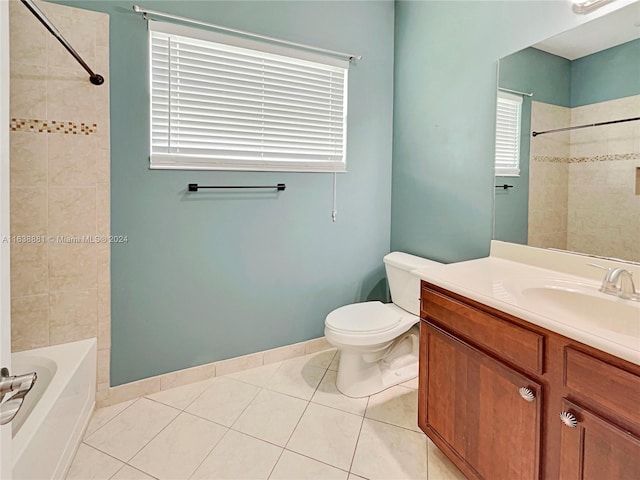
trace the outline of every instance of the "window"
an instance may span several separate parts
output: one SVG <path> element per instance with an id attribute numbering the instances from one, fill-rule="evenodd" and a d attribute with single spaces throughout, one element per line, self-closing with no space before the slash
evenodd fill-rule
<path id="1" fill-rule="evenodd" d="M 497 104 L 496 125 L 495 166 L 495 176 L 519 176 L 520 142 L 521 123 L 522 97 L 502 92 L 498 92 Z"/>
<path id="2" fill-rule="evenodd" d="M 155 21 L 150 23 L 151 49 L 151 168 L 180 169 L 321 171 L 345 171 L 348 61 L 247 39 Z"/>

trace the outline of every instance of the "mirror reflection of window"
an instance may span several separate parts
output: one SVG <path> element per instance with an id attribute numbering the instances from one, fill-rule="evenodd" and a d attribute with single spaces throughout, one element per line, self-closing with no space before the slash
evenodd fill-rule
<path id="1" fill-rule="evenodd" d="M 496 123 L 495 171 L 495 176 L 519 176 L 520 172 L 519 164 L 520 160 L 520 136 L 522 120 L 522 97 L 504 92 L 499 91 L 497 96 Z"/>

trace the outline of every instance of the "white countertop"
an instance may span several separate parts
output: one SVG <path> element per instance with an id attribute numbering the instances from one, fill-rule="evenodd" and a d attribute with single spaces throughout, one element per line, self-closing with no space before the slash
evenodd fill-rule
<path id="1" fill-rule="evenodd" d="M 523 279 L 530 278 L 574 282 L 594 291 L 596 295 L 606 295 L 598 292 L 600 282 L 594 279 L 567 273 L 570 268 L 564 268 L 560 271 L 536 266 L 495 256 L 434 267 L 412 272 L 420 278 L 435 285 L 510 314 L 544 328 L 634 363 L 640 365 L 640 334 L 623 334 L 607 328 L 598 328 L 565 316 L 550 315 L 544 308 L 538 308 L 530 302 L 522 302 L 512 286 Z M 618 302 L 626 302 L 633 308 L 638 307 L 638 325 L 640 325 L 640 303 L 613 297 L 604 300 Z M 612 318 L 603 323 L 614 323 L 616 318 Z M 556 251 L 551 255 L 559 255 Z"/>

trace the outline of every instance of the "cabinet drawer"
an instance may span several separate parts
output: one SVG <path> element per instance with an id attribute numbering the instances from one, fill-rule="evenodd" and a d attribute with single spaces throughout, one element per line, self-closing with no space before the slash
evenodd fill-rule
<path id="1" fill-rule="evenodd" d="M 565 356 L 564 381 L 565 385 L 570 391 L 578 396 L 593 402 L 605 409 L 636 424 L 640 425 L 640 376 L 634 374 L 570 347 L 565 347 Z"/>
<path id="2" fill-rule="evenodd" d="M 445 296 L 432 290 L 423 288 L 421 299 L 421 316 L 436 324 L 505 359 L 520 367 L 539 374 L 543 372 L 544 336 Z"/>

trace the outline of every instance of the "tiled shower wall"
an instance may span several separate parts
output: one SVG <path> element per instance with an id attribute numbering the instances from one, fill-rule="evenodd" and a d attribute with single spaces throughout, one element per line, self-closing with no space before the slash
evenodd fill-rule
<path id="1" fill-rule="evenodd" d="M 528 245 L 539 247 L 566 249 L 568 190 L 568 167 L 567 160 L 570 155 L 569 133 L 565 132 L 532 137 L 530 144 Z M 570 122 L 570 108 L 533 101 L 531 112 L 531 131 L 541 131 L 566 127 Z"/>
<path id="2" fill-rule="evenodd" d="M 10 98 L 11 130 L 10 134 L 11 176 L 11 273 L 12 351 L 18 351 L 94 337 L 98 338 L 98 389 L 107 388 L 109 379 L 110 319 L 110 196 L 108 15 L 104 14 L 41 2 L 36 3 L 91 68 L 106 79 L 102 86 L 92 86 L 86 73 L 58 42 L 19 1 L 10 0 Z"/>
<path id="3" fill-rule="evenodd" d="M 569 165 L 569 204 L 567 249 L 636 261 L 640 261 L 640 192 L 636 191 L 636 172 L 640 165 L 640 121 L 634 121 L 571 131 L 571 161 Z M 571 112 L 571 125 L 581 125 L 640 116 L 640 95 L 574 108 Z"/>
<path id="4" fill-rule="evenodd" d="M 640 195 L 637 177 L 640 166 L 640 121 L 581 129 L 532 138 L 530 164 L 529 245 L 560 248 L 592 254 L 640 261 Z M 589 124 L 640 116 L 640 95 L 570 109 L 536 102 L 532 106 L 532 130 L 544 130 L 574 125 Z M 560 228 L 565 223 L 564 238 Z"/>

